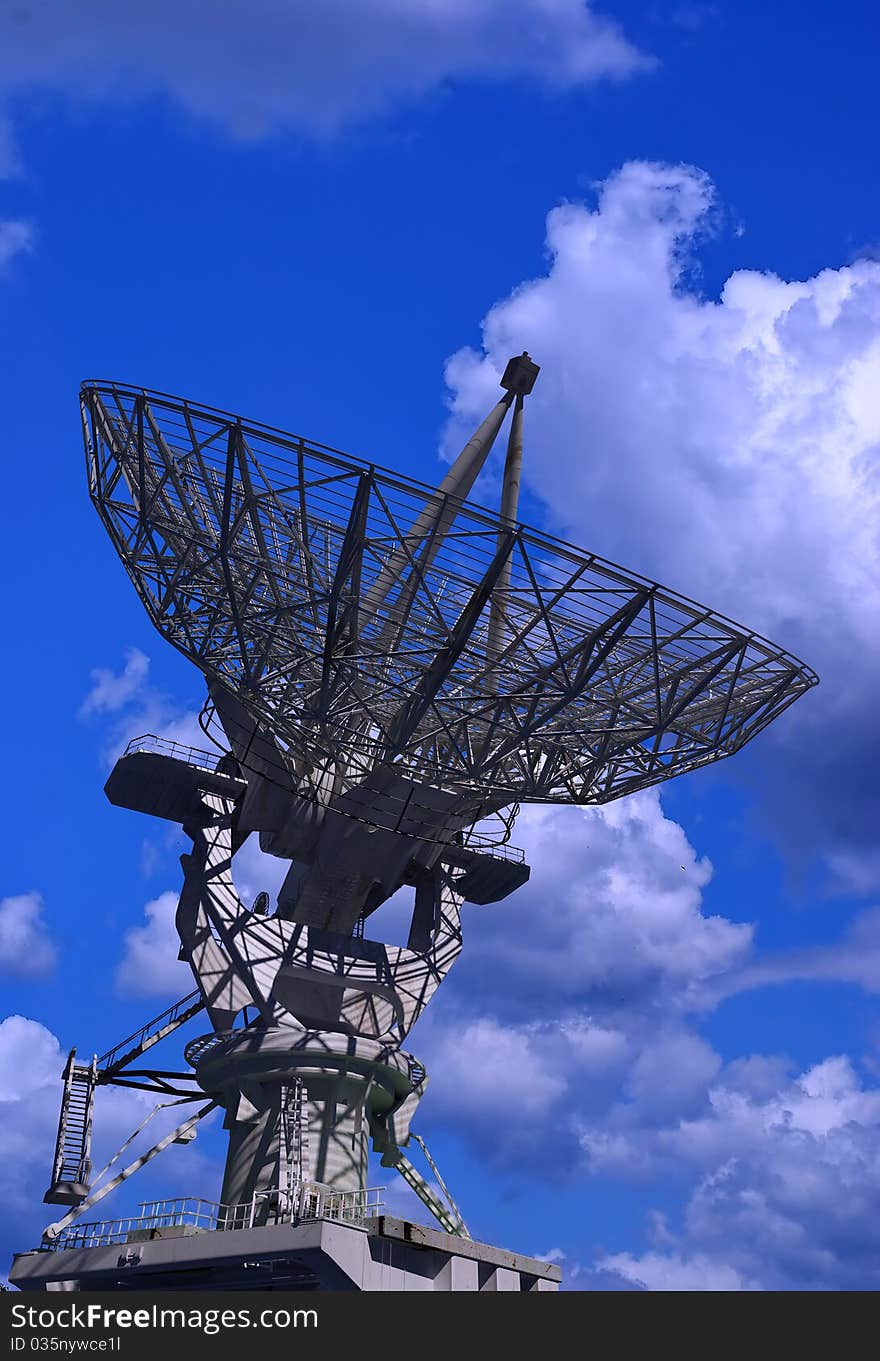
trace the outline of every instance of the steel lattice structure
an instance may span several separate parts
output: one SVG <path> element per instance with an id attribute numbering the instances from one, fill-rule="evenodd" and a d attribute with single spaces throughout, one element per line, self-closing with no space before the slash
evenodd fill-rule
<path id="1" fill-rule="evenodd" d="M 389 764 L 425 784 L 457 793 L 479 811 L 516 801 L 602 803 L 736 752 L 817 680 L 809 667 L 751 631 L 616 565 L 462 501 L 304 439 L 173 397 L 112 383 L 91 383 L 82 390 L 91 494 L 156 628 L 214 682 L 230 688 L 274 737 L 298 788 L 342 794 Z"/>
<path id="2" fill-rule="evenodd" d="M 463 905 L 498 903 L 527 881 L 530 867 L 507 841 L 520 802 L 600 804 L 733 754 L 817 681 L 811 669 L 765 639 L 656 584 L 518 523 L 524 402 L 540 370 L 526 353 L 511 360 L 501 380 L 503 395 L 435 490 L 302 438 L 180 399 L 116 383 L 86 383 L 80 391 L 90 493 L 125 568 L 158 631 L 203 671 L 210 693 L 202 727 L 221 749 L 211 752 L 146 735 L 129 744 L 105 786 L 112 803 L 173 822 L 191 839 L 176 916 L 181 959 L 188 961 L 198 988 L 91 1064 L 68 1062 L 49 1200 L 74 1208 L 45 1234 L 47 1245 L 113 1244 L 123 1229 L 73 1222 L 170 1142 L 191 1137 L 197 1121 L 220 1106 L 230 1141 L 220 1201 L 206 1217 L 214 1234 L 334 1216 L 364 1225 L 374 1200 L 366 1184 L 370 1148 L 403 1176 L 442 1226 L 439 1253 L 468 1235 L 467 1225 L 411 1124 L 428 1081 L 425 1066 L 403 1046 L 463 948 Z M 97 1086 L 132 1085 L 180 1102 L 209 1101 L 113 1179 L 91 1186 L 92 1101 Z M 245 904 L 234 881 L 234 857 L 251 834 L 287 867 L 272 910 L 267 891 Z M 141 1055 L 203 1010 L 213 1029 L 185 1046 L 188 1072 L 131 1068 Z M 508 414 L 510 427 L 499 514 L 466 499 Z M 371 915 L 404 885 L 415 891 L 406 946 L 366 938 Z M 406 1157 L 413 1140 L 426 1154 L 438 1193 Z M 236 1255 L 220 1245 L 205 1260 Z"/>

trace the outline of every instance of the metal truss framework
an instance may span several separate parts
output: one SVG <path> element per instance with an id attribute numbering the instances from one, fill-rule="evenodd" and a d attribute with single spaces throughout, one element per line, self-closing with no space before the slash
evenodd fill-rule
<path id="1" fill-rule="evenodd" d="M 207 675 L 210 685 L 229 689 L 276 742 L 279 777 L 307 796 L 353 800 L 373 771 L 391 766 L 419 782 L 456 794 L 478 816 L 517 801 L 602 803 L 734 753 L 817 681 L 811 669 L 758 635 L 633 573 L 468 503 L 316 444 L 191 402 L 119 384 L 89 383 L 81 390 L 91 496 L 156 628 Z"/>
<path id="2" fill-rule="evenodd" d="M 304 439 L 169 396 L 114 383 L 85 383 L 80 396 L 91 497 L 158 631 L 203 671 L 210 691 L 201 726 L 221 749 L 213 754 L 148 735 L 132 742 L 105 786 L 110 802 L 177 823 L 191 839 L 175 924 L 198 989 L 87 1066 L 68 1061 L 50 1201 L 74 1207 L 46 1238 L 58 1241 L 77 1217 L 220 1105 L 230 1140 L 216 1229 L 240 1226 L 228 1207 L 244 1207 L 250 1225 L 301 1212 L 305 1192 L 365 1202 L 369 1146 L 398 1171 L 448 1233 L 467 1238 L 468 1228 L 412 1123 L 428 1079 L 424 1065 L 401 1046 L 461 952 L 461 905 L 499 901 L 526 881 L 530 869 L 506 843 L 520 802 L 603 803 L 734 753 L 818 680 L 809 668 L 765 639 L 637 575 L 517 523 L 524 402 L 540 370 L 525 353 L 511 360 L 500 383 L 505 392 L 435 490 Z M 89 1190 L 93 1092 L 104 1083 L 142 1088 L 165 1098 L 156 1109 L 209 1097 L 208 1104 L 108 1181 Z M 289 867 L 272 914 L 265 891 L 249 907 L 237 896 L 232 860 L 251 832 Z M 213 1029 L 184 1048 L 190 1073 L 132 1066 L 144 1053 L 204 1009 Z M 365 937 L 369 916 L 404 884 L 415 892 L 406 948 Z M 466 500 L 497 435 L 512 411 L 499 515 Z M 419 1145 L 442 1194 L 419 1173 L 403 1150 Z"/>

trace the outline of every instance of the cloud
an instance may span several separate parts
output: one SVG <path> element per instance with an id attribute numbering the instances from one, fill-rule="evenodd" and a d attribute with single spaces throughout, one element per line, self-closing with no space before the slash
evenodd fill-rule
<path id="1" fill-rule="evenodd" d="M 36 1247 L 41 1230 L 52 1217 L 52 1212 L 40 1203 L 50 1180 L 61 1090 L 60 1077 L 65 1062 L 57 1038 L 41 1024 L 15 1014 L 0 1021 L 0 1145 L 4 1151 L 0 1166 L 0 1198 L 4 1207 L 0 1223 L 0 1275 L 7 1271 L 11 1253 Z"/>
<path id="2" fill-rule="evenodd" d="M 697 1002 L 708 982 L 745 963 L 751 951 L 752 926 L 702 912 L 702 895 L 713 874 L 710 862 L 695 851 L 681 826 L 664 814 L 657 791 L 645 791 L 613 804 L 595 808 L 526 807 L 517 822 L 516 835 L 533 870 L 529 883 L 501 905 L 465 909 L 466 950 L 453 978 L 465 989 L 478 989 L 484 1004 L 509 1016 L 538 1015 L 549 993 L 563 1012 L 576 1006 L 613 1015 L 618 1009 L 630 1017 L 656 1012 L 682 1011 Z"/>
<path id="3" fill-rule="evenodd" d="M 147 924 L 130 927 L 124 934 L 124 951 L 116 972 L 116 988 L 121 994 L 136 996 L 159 996 L 173 998 L 192 990 L 192 976 L 187 965 L 178 960 L 179 938 L 174 923 L 179 894 L 172 891 L 165 891 L 145 905 L 144 912 Z"/>
<path id="4" fill-rule="evenodd" d="M 126 649 L 123 669 L 118 673 L 106 668 L 94 668 L 91 673 L 92 687 L 82 702 L 79 713 L 82 718 L 96 713 L 114 713 L 125 707 L 136 696 L 142 694 L 147 682 L 149 667 L 149 658 L 137 648 Z"/>
<path id="5" fill-rule="evenodd" d="M 40 893 L 32 892 L 8 897 L 0 901 L 0 972 L 24 978 L 41 978 L 53 973 L 58 955 L 56 947 L 49 934 L 47 925 L 43 918 L 43 901 Z"/>
<path id="6" fill-rule="evenodd" d="M 34 237 L 33 227 L 29 222 L 19 219 L 0 220 L 0 271 L 4 270 L 15 256 L 30 251 L 33 245 Z"/>
<path id="7" fill-rule="evenodd" d="M 626 1081 L 627 1094 L 632 1103 L 639 1108 L 642 1120 L 660 1121 L 671 1116 L 681 1118 L 692 1109 L 700 1109 L 708 1084 L 717 1074 L 721 1066 L 720 1056 L 700 1037 L 687 1031 L 669 1030 L 644 1044 L 633 1064 Z"/>
<path id="8" fill-rule="evenodd" d="M 461 1029 L 445 1030 L 443 1051 L 436 1064 L 434 1081 L 435 1095 L 452 1107 L 463 1120 L 496 1124 L 500 1112 L 516 1108 L 519 1118 L 527 1121 L 546 1117 L 550 1108 L 563 1094 L 565 1086 L 562 1076 L 541 1059 L 541 1027 L 503 1027 L 494 1018 L 473 1019 Z"/>
<path id="9" fill-rule="evenodd" d="M 552 1181 L 578 1174 L 582 1158 L 577 1121 L 600 1115 L 612 1102 L 632 1062 L 633 1042 L 626 1033 L 592 1018 L 574 1014 L 517 1024 L 486 1015 L 448 1014 L 422 1022 L 413 1049 L 426 1064 L 430 1081 L 417 1129 L 445 1125 L 474 1146 L 480 1158 L 495 1169 L 520 1175 L 523 1171 Z"/>
<path id="10" fill-rule="evenodd" d="M 0 274 L 2 274 L 13 258 L 32 249 L 35 238 L 34 228 L 29 221 L 22 219 L 0 219 Z M 13 136 L 9 120 L 0 114 L 0 180 L 15 178 L 21 171 L 18 149 Z"/>
<path id="11" fill-rule="evenodd" d="M 875 910 L 858 914 L 839 940 L 763 957 L 756 954 L 752 926 L 706 915 L 703 895 L 711 880 L 711 868 L 651 791 L 602 809 L 527 809 L 520 830 L 534 871 L 531 883 L 505 904 L 464 910 L 465 949 L 435 1005 L 414 1033 L 412 1045 L 431 1077 L 418 1125 L 429 1137 L 433 1125 L 454 1128 L 494 1172 L 579 1186 L 632 1184 L 676 1193 L 684 1212 L 680 1232 L 653 1229 L 650 1249 L 598 1254 L 591 1264 L 566 1263 L 567 1289 L 709 1289 L 844 1288 L 880 1279 L 876 1183 L 880 1148 L 880 1090 L 859 1077 L 852 1060 L 833 1055 L 798 1072 L 783 1054 L 751 1054 L 727 1063 L 695 1027 L 719 999 L 747 989 L 799 980 L 851 982 L 872 990 L 877 980 L 878 919 Z"/>
<path id="12" fill-rule="evenodd" d="M 752 1288 L 755 1281 L 764 1289 L 877 1289 L 880 1275 L 880 1089 L 865 1086 L 847 1056 L 833 1056 L 795 1076 L 765 1084 L 773 1066 L 768 1060 L 732 1066 L 709 1091 L 706 1109 L 698 1117 L 632 1133 L 617 1144 L 618 1159 L 627 1153 L 641 1165 L 646 1156 L 655 1164 L 667 1157 L 701 1172 L 700 1179 L 687 1204 L 683 1230 L 672 1250 L 637 1259 L 627 1254 L 603 1260 L 600 1265 L 655 1288 Z M 724 1287 L 710 1283 L 720 1273 L 734 1272 L 745 1284 Z M 700 1273 L 705 1273 L 706 1285 L 695 1284 Z"/>
<path id="13" fill-rule="evenodd" d="M 839 940 L 761 957 L 756 951 L 753 925 L 706 913 L 703 897 L 713 871 L 678 824 L 664 814 L 658 791 L 646 791 L 598 809 L 526 808 L 517 829 L 533 871 L 529 884 L 501 904 L 463 910 L 464 950 L 437 1004 L 414 1031 L 413 1044 L 431 1074 L 425 1117 L 456 1125 L 489 1160 L 536 1169 L 536 1131 L 585 1168 L 649 1176 L 658 1161 L 670 1162 L 643 1132 L 693 1118 L 706 1108 L 723 1060 L 694 1028 L 722 999 L 757 988 L 794 981 L 845 981 L 871 990 L 879 983 L 880 919 L 875 911 L 858 914 Z M 736 1079 L 767 1095 L 789 1080 L 782 1061 L 752 1058 Z M 502 1120 L 513 1104 L 519 1109 L 516 1123 Z"/>
<path id="14" fill-rule="evenodd" d="M 650 1291 L 736 1291 L 761 1289 L 758 1283 L 744 1278 L 732 1267 L 699 1254 L 687 1259 L 675 1254 L 648 1253 L 639 1258 L 627 1253 L 608 1255 L 597 1264 L 601 1270 L 614 1273 Z"/>
<path id="15" fill-rule="evenodd" d="M 855 984 L 871 995 L 880 992 L 880 908 L 872 908 L 856 915 L 840 939 L 831 943 L 770 954 L 751 960 L 743 967 L 718 980 L 716 988 L 710 983 L 706 990 L 706 1006 L 715 1005 L 723 997 L 760 987 L 783 984 L 794 981 L 822 981 Z"/>
<path id="16" fill-rule="evenodd" d="M 276 901 L 278 892 L 290 866 L 290 862 L 260 851 L 258 834 L 251 834 L 236 853 L 231 867 L 235 888 L 242 901 L 250 907 L 259 893 L 266 890 L 273 905 Z"/>
<path id="17" fill-rule="evenodd" d="M 880 556 L 880 391 L 873 376 L 880 358 L 880 264 L 867 259 L 796 282 L 753 270 L 733 273 L 716 301 L 699 292 L 699 243 L 721 220 L 717 195 L 707 175 L 692 167 L 630 162 L 599 187 L 596 206 L 566 202 L 547 216 L 548 269 L 495 305 L 483 322 L 483 352 L 461 351 L 447 365 L 453 409 L 444 447 L 454 449 L 497 391 L 498 378 L 508 356 L 527 347 L 543 368 L 527 413 L 524 473 L 529 491 L 544 503 L 549 528 L 753 627 L 808 660 L 824 683 L 760 738 L 751 757 L 739 756 L 723 770 L 761 792 L 761 818 L 804 857 L 820 851 L 842 887 L 862 888 L 880 872 L 873 841 L 880 811 L 875 774 L 880 754 L 874 702 L 880 680 L 880 601 L 876 589 Z"/>
<path id="18" fill-rule="evenodd" d="M 102 756 L 105 765 L 112 765 L 132 738 L 150 734 L 200 749 L 210 748 L 210 744 L 199 725 L 198 712 L 184 708 L 149 681 L 149 657 L 136 647 L 125 650 L 123 667 L 117 671 L 104 667 L 94 668 L 91 673 L 92 684 L 79 709 L 80 719 L 109 718 Z"/>
<path id="19" fill-rule="evenodd" d="M 413 101 L 452 82 L 498 83 L 522 78 L 555 91 L 607 79 L 623 79 L 654 64 L 628 41 L 617 24 L 580 0 L 360 0 L 324 0 L 319 6 L 300 0 L 230 0 L 207 15 L 198 0 L 133 0 L 121 7 L 107 0 L 48 0 L 38 10 L 21 4 L 0 13 L 0 93 L 11 95 L 39 87 L 85 98 L 121 100 L 152 94 L 164 94 L 191 114 L 219 122 L 244 137 L 282 126 L 324 134 Z"/>
<path id="20" fill-rule="evenodd" d="M 713 1049 L 687 1027 L 688 1013 L 704 1007 L 707 987 L 720 992 L 728 975 L 743 971 L 752 959 L 752 926 L 704 914 L 702 896 L 712 872 L 679 825 L 665 815 L 655 790 L 597 809 L 525 808 L 516 829 L 533 872 L 528 885 L 500 904 L 463 910 L 464 950 L 436 1006 L 417 1027 L 412 1043 L 431 1074 L 424 1117 L 456 1127 L 493 1164 L 537 1171 L 584 1166 L 580 1129 L 592 1121 L 600 1128 L 618 1102 L 637 1106 L 642 1120 L 696 1113 L 722 1063 Z"/>

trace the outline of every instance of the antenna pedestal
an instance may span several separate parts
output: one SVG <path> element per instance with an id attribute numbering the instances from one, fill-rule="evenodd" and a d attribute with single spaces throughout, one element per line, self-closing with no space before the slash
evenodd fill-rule
<path id="1" fill-rule="evenodd" d="M 362 1037 L 281 1027 L 260 1031 L 235 1031 L 194 1041 L 189 1050 L 196 1059 L 196 1078 L 201 1088 L 223 1104 L 230 1139 L 221 1199 L 225 1205 L 239 1205 L 288 1185 L 315 1183 L 332 1191 L 359 1192 L 366 1191 L 370 1136 L 380 1152 L 396 1154 L 399 1144 L 409 1138 L 409 1119 L 418 1102 L 425 1076 L 419 1062 L 400 1050 Z M 291 1109 L 292 1094 L 297 1094 L 296 1109 Z"/>

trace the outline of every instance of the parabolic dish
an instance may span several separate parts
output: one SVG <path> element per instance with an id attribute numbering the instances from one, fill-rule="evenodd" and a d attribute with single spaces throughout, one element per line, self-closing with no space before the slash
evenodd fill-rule
<path id="1" fill-rule="evenodd" d="M 111 382 L 89 382 L 80 393 L 92 498 L 159 633 L 218 684 L 234 692 L 250 714 L 273 734 L 295 784 L 316 787 L 328 770 L 348 789 L 385 767 L 488 808 L 514 801 L 602 803 L 737 751 L 818 680 L 806 665 L 760 636 L 632 572 L 467 502 L 449 503 L 436 490 L 316 443 L 179 398 Z M 423 531 L 426 519 L 443 530 L 439 549 Z M 489 629 L 493 610 L 502 630 Z"/>

